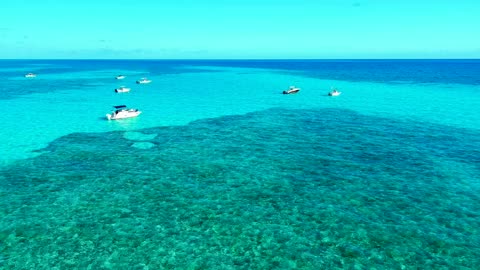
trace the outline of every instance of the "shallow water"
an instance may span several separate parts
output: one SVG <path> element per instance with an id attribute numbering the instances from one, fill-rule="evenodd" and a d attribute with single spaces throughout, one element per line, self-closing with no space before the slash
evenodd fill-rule
<path id="1" fill-rule="evenodd" d="M 69 80 L 84 76 L 89 86 L 67 87 L 3 97 L 0 104 L 9 108 L 9 113 L 1 116 L 3 125 L 1 130 L 3 163 L 0 172 L 0 268 L 14 269 L 73 268 L 146 269 L 173 268 L 208 269 L 350 269 L 431 269 L 474 268 L 480 264 L 480 229 L 479 177 L 480 173 L 479 86 L 475 84 L 413 83 L 406 84 L 325 80 L 293 72 L 237 67 L 208 67 L 198 64 L 176 73 L 169 69 L 147 76 L 153 79 L 152 85 L 135 86 L 133 80 L 121 82 L 136 87 L 127 95 L 115 95 L 112 90 L 118 83 L 111 78 L 124 73 L 130 78 L 153 70 L 87 69 L 69 73 L 63 67 L 54 78 Z M 121 121 L 106 121 L 103 114 L 114 103 L 136 104 L 145 112 L 137 118 Z M 289 84 L 299 85 L 302 89 L 298 95 L 280 95 Z M 343 91 L 341 96 L 332 99 L 325 95 L 332 83 Z M 25 81 L 21 83 L 42 84 L 42 80 L 55 85 L 53 78 Z"/>
<path id="2" fill-rule="evenodd" d="M 240 114 L 277 107 L 294 108 L 334 108 L 347 109 L 370 115 L 431 122 L 459 127 L 480 129 L 480 85 L 410 83 L 406 84 L 338 81 L 311 78 L 310 69 L 301 74 L 296 69 L 290 72 L 250 68 L 206 67 L 196 62 L 196 67 L 180 66 L 175 69 L 160 61 L 159 67 L 147 61 L 145 67 L 137 63 L 131 70 L 120 70 L 121 65 L 114 61 L 101 64 L 95 62 L 88 65 L 82 61 L 76 61 L 70 69 L 64 62 L 53 61 L 44 74 L 39 73 L 37 78 L 27 79 L 22 77 L 23 71 L 17 71 L 17 77 L 10 77 L 0 82 L 3 93 L 0 99 L 0 106 L 6 111 L 0 115 L 1 128 L 0 163 L 7 164 L 13 160 L 35 156 L 35 150 L 43 147 L 56 138 L 75 132 L 98 132 L 118 130 L 132 130 L 157 126 L 182 125 L 198 119 Z M 105 121 L 105 114 L 110 113 L 112 106 L 122 104 L 138 108 L 144 112 L 139 118 L 113 122 Z M 299 94 L 286 96 L 279 94 L 290 85 L 296 85 L 302 88 Z M 344 92 L 340 97 L 330 98 L 326 94 L 333 85 Z M 147 85 L 136 85 L 134 80 L 144 76 L 149 77 L 154 83 Z M 132 92 L 117 94 L 112 91 L 121 85 L 132 87 Z M 120 73 L 128 77 L 120 81 L 113 78 Z M 11 71 L 2 71 L 1 76 L 11 75 Z M 34 68 L 39 68 L 37 64 L 29 64 Z"/>
<path id="3" fill-rule="evenodd" d="M 56 267 L 131 268 L 146 265 L 150 268 L 249 268 L 341 268 L 353 266 L 367 268 L 432 268 L 473 267 L 480 262 L 480 206 L 479 202 L 480 144 L 478 133 L 463 129 L 367 116 L 344 110 L 314 110 L 273 109 L 240 116 L 229 116 L 194 122 L 186 126 L 150 128 L 132 136 L 120 131 L 104 133 L 76 133 L 54 140 L 39 157 L 18 162 L 2 170 L 1 189 L 3 264 L 8 267 L 22 260 L 24 268 L 46 266 Z M 145 150 L 133 146 L 138 142 L 149 142 L 154 146 Z"/>

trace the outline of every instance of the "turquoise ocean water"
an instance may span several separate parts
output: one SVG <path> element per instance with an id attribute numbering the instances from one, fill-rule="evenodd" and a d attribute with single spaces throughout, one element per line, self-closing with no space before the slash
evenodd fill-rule
<path id="1" fill-rule="evenodd" d="M 480 263 L 480 60 L 392 61 L 27 61 L 0 61 L 0 141 L 0 268 L 13 269 L 315 269 L 475 269 Z M 105 116 L 113 105 L 125 104 L 144 111 L 138 118 L 107 122 Z M 291 84 L 302 88 L 297 95 L 281 95 Z M 122 85 L 133 88 L 129 93 L 116 94 L 113 90 Z M 343 94 L 337 97 L 326 96 L 331 87 L 337 87 Z M 134 82 L 143 76 L 153 80 L 151 84 L 138 85 Z M 37 78 L 23 78 L 27 72 L 38 73 Z M 114 79 L 119 73 L 128 76 L 122 81 Z"/>

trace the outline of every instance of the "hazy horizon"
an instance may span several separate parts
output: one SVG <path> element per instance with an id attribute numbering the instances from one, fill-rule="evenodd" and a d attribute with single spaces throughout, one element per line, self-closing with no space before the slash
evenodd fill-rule
<path id="1" fill-rule="evenodd" d="M 324 59 L 316 58 L 311 58 L 309 59 L 303 58 L 231 58 L 191 58 L 119 58 L 0 58 L 0 61 L 480 61 L 480 58 L 355 58 L 348 58 L 343 59 L 339 58 L 322 58 Z"/>

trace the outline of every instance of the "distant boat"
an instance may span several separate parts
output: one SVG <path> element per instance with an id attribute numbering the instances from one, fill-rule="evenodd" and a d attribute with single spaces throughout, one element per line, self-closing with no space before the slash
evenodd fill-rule
<path id="1" fill-rule="evenodd" d="M 291 87 L 287 90 L 283 91 L 283 94 L 291 94 L 298 93 L 300 90 L 300 88 L 293 86 L 289 86 Z"/>
<path id="2" fill-rule="evenodd" d="M 115 89 L 115 92 L 118 93 L 122 93 L 129 92 L 131 89 L 124 86 L 122 86 L 120 87 Z"/>
<path id="3" fill-rule="evenodd" d="M 126 105 L 119 105 L 117 106 L 113 106 L 115 110 L 110 114 L 106 114 L 107 119 L 110 120 L 114 120 L 128 118 L 137 117 L 142 112 L 137 109 L 129 108 L 128 109 Z"/>
<path id="4" fill-rule="evenodd" d="M 141 79 L 136 81 L 137 84 L 146 84 L 151 83 L 151 80 L 149 80 L 146 78 L 141 78 Z"/>
<path id="5" fill-rule="evenodd" d="M 338 96 L 342 93 L 336 89 L 334 89 L 327 94 L 330 96 Z"/>
<path id="6" fill-rule="evenodd" d="M 116 78 L 117 80 L 121 80 L 125 78 L 126 76 L 123 75 L 120 75 L 116 76 Z"/>
<path id="7" fill-rule="evenodd" d="M 24 76 L 27 78 L 35 78 L 37 75 L 33 73 L 29 73 Z"/>

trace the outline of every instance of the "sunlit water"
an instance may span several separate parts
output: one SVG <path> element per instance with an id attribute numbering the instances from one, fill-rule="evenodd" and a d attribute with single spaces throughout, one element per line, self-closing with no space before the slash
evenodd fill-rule
<path id="1" fill-rule="evenodd" d="M 0 153 L 0 266 L 7 268 L 139 268 L 244 269 L 399 268 L 473 268 L 480 264 L 480 221 L 479 184 L 480 166 L 480 87 L 476 77 L 447 80 L 443 71 L 460 63 L 429 63 L 440 68 L 405 62 L 396 78 L 386 69 L 384 79 L 377 73 L 367 76 L 372 66 L 354 67 L 350 76 L 338 81 L 337 64 L 316 66 L 308 62 L 296 62 L 290 70 L 284 63 L 228 62 L 77 62 L 73 61 L 37 63 L 11 61 L 0 64 L 1 108 Z M 108 122 L 105 117 L 114 104 L 136 107 L 144 112 L 138 118 Z M 302 88 L 294 96 L 280 93 L 292 84 Z M 133 88 L 130 93 L 115 94 L 113 89 L 121 85 Z M 326 96 L 332 86 L 343 92 L 339 97 Z M 134 84 L 142 76 L 154 81 L 147 85 Z M 36 72 L 39 76 L 30 80 L 22 76 L 28 72 Z M 429 72 L 422 76 L 411 71 L 423 68 Z M 123 82 L 114 79 L 119 73 L 128 76 Z"/>

